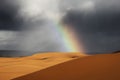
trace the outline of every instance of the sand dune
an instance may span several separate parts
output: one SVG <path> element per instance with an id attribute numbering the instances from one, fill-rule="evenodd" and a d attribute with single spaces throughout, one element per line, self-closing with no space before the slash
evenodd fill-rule
<path id="1" fill-rule="evenodd" d="M 25 75 L 24 76 L 13 79 L 14 80 L 120 80 L 120 54 L 100 54 L 102 55 L 89 56 L 73 60 L 65 62 L 61 64 L 56 65 L 42 70 L 37 71 L 33 73 Z"/>
<path id="2" fill-rule="evenodd" d="M 65 54 L 61 53 L 45 53 L 43 54 L 36 54 L 32 56 L 24 57 L 8 58 L 2 58 L 1 56 L 0 61 L 0 80 L 11 80 L 11 79 L 26 75 L 40 70 L 56 65 L 67 61 L 75 59 L 81 57 L 85 56 L 78 53 L 69 53 L 71 54 L 63 53 Z M 32 80 L 31 78 L 30 80 Z"/>

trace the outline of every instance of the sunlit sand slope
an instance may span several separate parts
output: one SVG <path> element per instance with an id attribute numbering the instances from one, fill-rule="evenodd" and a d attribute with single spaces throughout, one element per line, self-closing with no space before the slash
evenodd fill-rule
<path id="1" fill-rule="evenodd" d="M 81 57 L 85 56 L 78 53 L 69 53 L 71 54 L 63 53 L 44 53 L 42 54 L 36 54 L 32 56 L 24 57 L 8 58 L 2 58 L 1 56 L 0 61 L 0 80 L 8 80 L 18 77 L 25 75 L 41 70 L 49 67 L 52 66 L 65 62 L 71 60 Z"/>

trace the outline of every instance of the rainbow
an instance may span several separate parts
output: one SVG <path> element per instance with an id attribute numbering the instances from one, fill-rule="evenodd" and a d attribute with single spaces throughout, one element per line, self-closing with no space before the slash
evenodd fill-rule
<path id="1" fill-rule="evenodd" d="M 67 25 L 64 25 L 60 23 L 55 24 L 58 26 L 56 27 L 58 32 L 60 33 L 60 35 L 62 38 L 63 43 L 66 48 L 68 52 L 79 52 L 84 53 L 83 45 L 82 44 L 80 40 L 78 40 L 77 35 L 76 37 L 74 29 L 69 29 L 71 28 Z"/>
<path id="2" fill-rule="evenodd" d="M 60 15 L 56 16 L 55 15 L 50 18 L 51 21 L 51 18 L 55 26 L 55 31 L 57 31 L 58 35 L 59 35 L 63 45 L 65 47 L 65 51 L 70 52 L 78 52 L 82 54 L 82 55 L 86 55 L 85 52 L 84 45 L 83 47 L 82 41 L 79 40 L 74 30 L 75 29 L 71 27 L 73 26 L 63 24 L 61 21 L 62 20 Z"/>

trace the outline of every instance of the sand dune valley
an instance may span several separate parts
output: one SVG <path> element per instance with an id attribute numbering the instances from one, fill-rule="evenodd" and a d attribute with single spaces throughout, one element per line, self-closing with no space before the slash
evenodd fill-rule
<path id="1" fill-rule="evenodd" d="M 23 57 L 8 58 L 2 57 L 0 59 L 0 80 L 120 80 L 120 53 L 118 52 L 114 54 L 100 54 L 91 56 L 85 55 L 83 55 L 79 53 L 59 53 L 55 52 L 53 53 L 46 53 L 40 54 L 42 53 L 35 54 L 31 56 Z"/>

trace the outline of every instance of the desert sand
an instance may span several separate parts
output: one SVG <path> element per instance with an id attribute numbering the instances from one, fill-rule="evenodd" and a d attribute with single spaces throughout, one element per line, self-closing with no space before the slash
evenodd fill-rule
<path id="1" fill-rule="evenodd" d="M 25 57 L 20 57 L 10 58 L 0 57 L 0 80 L 9 80 L 19 77 L 35 72 L 45 69 L 49 67 L 54 66 L 58 64 L 62 63 L 75 59 L 86 56 L 87 55 L 83 55 L 78 53 L 68 53 L 70 54 L 66 53 L 42 53 L 44 54 L 40 53 L 40 54 L 38 53 L 31 56 Z M 30 80 L 32 80 L 31 78 Z"/>
<path id="2" fill-rule="evenodd" d="M 33 73 L 28 74 L 14 79 L 12 80 L 120 80 L 120 54 L 118 53 L 116 54 L 101 54 L 92 56 L 88 56 L 72 60 L 56 65 L 53 66 L 42 70 L 37 71 Z"/>
<path id="3" fill-rule="evenodd" d="M 82 55 L 78 53 L 44 53 L 42 54 L 36 54 L 31 56 L 25 57 L 7 58 L 0 58 L 0 80 L 120 80 L 120 53 L 108 54 L 101 54 L 90 56 L 86 55 Z"/>

